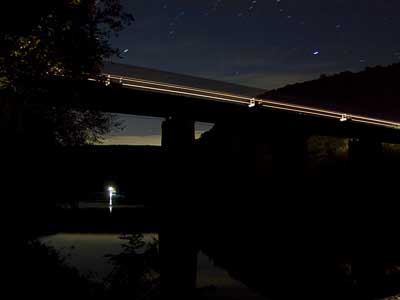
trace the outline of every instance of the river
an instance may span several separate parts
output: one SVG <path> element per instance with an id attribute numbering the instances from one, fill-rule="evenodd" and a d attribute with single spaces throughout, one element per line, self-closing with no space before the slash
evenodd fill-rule
<path id="1" fill-rule="evenodd" d="M 60 233 L 41 239 L 45 244 L 50 245 L 57 249 L 70 265 L 74 266 L 83 274 L 89 276 L 92 280 L 101 281 L 112 271 L 113 266 L 104 255 L 109 254 L 119 254 L 122 250 L 122 245 L 127 241 L 120 238 L 120 235 L 114 234 L 96 234 Z M 198 255 L 197 287 L 204 290 L 205 299 L 265 299 L 254 292 L 238 281 L 234 279 L 224 270 L 214 265 L 212 261 L 204 254 L 201 251 Z M 143 235 L 144 242 L 148 243 L 158 236 L 155 234 L 147 233 Z"/>

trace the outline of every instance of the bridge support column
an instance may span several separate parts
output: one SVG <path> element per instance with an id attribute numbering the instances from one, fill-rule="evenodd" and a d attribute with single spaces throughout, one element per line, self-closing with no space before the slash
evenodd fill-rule
<path id="1" fill-rule="evenodd" d="M 273 137 L 272 143 L 273 147 L 273 163 L 274 171 L 277 176 L 282 176 L 285 178 L 299 178 L 304 171 L 306 163 L 307 155 L 307 141 L 308 137 L 300 128 L 299 130 L 281 131 L 278 136 Z"/>
<path id="2" fill-rule="evenodd" d="M 197 254 L 198 252 L 196 244 L 193 223 L 193 214 L 190 209 L 189 201 L 193 201 L 194 190 L 193 151 L 195 136 L 194 121 L 185 119 L 184 117 L 171 117 L 164 121 L 162 125 L 162 144 L 167 162 L 165 168 L 166 168 L 164 184 L 166 185 L 164 191 L 166 196 L 160 206 L 162 210 L 161 214 L 162 224 L 160 231 L 161 280 L 161 288 L 162 298 L 181 299 L 192 299 L 195 291 L 197 276 Z"/>
<path id="3" fill-rule="evenodd" d="M 381 235 L 385 233 L 388 229 L 386 225 L 385 215 L 381 213 L 382 203 L 385 203 L 384 176 L 381 171 L 383 162 L 383 146 L 381 142 L 366 137 L 349 140 L 349 154 L 348 152 L 350 173 L 349 182 L 349 200 L 348 207 L 351 211 L 352 219 L 351 225 L 352 237 L 352 248 L 353 254 L 352 265 L 353 275 L 359 287 L 363 299 L 371 299 L 376 297 L 381 289 L 385 272 L 384 260 L 385 254 L 383 254 L 381 249 L 382 241 Z"/>
<path id="4" fill-rule="evenodd" d="M 182 117 L 171 117 L 162 122 L 162 146 L 164 149 L 172 154 L 173 152 L 177 154 L 190 150 L 193 146 L 195 138 L 195 123 L 193 120 L 189 120 Z"/>
<path id="5" fill-rule="evenodd" d="M 349 142 L 349 160 L 350 166 L 356 173 L 372 175 L 371 171 L 375 171 L 380 168 L 382 162 L 383 156 L 383 147 L 382 143 L 376 140 L 365 138 L 358 139 L 351 139 Z M 365 173 L 368 169 L 369 173 Z"/>

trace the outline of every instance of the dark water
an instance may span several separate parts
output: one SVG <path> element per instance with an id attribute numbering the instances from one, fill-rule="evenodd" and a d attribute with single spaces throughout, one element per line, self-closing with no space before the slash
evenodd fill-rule
<path id="1" fill-rule="evenodd" d="M 120 235 L 112 234 L 96 234 L 60 233 L 41 239 L 45 244 L 50 245 L 57 249 L 66 259 L 69 264 L 78 268 L 82 274 L 89 276 L 92 280 L 101 281 L 112 271 L 113 266 L 104 255 L 109 254 L 117 254 L 121 252 L 122 246 L 127 241 L 120 239 Z M 214 265 L 212 261 L 204 254 L 200 252 L 198 255 L 197 288 L 204 288 L 204 293 L 205 299 L 266 299 L 251 290 L 242 283 L 234 279 L 224 270 Z M 146 243 L 152 242 L 153 238 L 157 238 L 157 234 L 153 233 L 144 233 L 143 238 Z"/>

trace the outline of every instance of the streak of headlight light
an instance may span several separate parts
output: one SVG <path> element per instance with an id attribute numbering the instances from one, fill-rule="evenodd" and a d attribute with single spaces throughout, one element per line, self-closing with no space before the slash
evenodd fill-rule
<path id="1" fill-rule="evenodd" d="M 121 78 L 126 81 L 143 83 L 166 87 L 181 89 L 189 91 L 194 91 L 214 95 L 230 97 L 247 101 L 250 101 L 252 98 L 235 95 L 227 93 L 222 93 L 209 90 L 193 88 L 189 88 L 184 86 L 161 83 L 146 80 L 134 79 L 120 76 L 116 77 L 111 75 L 110 78 L 113 79 L 121 80 Z M 266 103 L 274 106 L 273 108 L 280 108 L 275 106 L 280 106 L 290 108 L 286 110 L 297 112 L 306 113 L 312 113 L 315 115 L 330 117 L 340 117 L 343 113 L 331 111 L 298 105 L 282 103 L 269 100 L 262 99 L 262 104 Z M 183 94 L 213 99 L 233 102 L 238 103 L 244 104 L 247 102 L 241 101 L 237 101 L 232 99 L 228 99 L 198 94 L 190 92 L 175 91 L 171 90 L 135 85 L 127 84 L 125 83 L 124 85 L 141 88 L 175 93 L 179 94 Z M 400 123 L 365 117 L 357 115 L 348 115 L 348 117 L 354 121 L 366 123 L 368 124 L 392 126 L 396 127 L 400 126 Z M 260 101 L 259 99 L 256 100 Z"/>

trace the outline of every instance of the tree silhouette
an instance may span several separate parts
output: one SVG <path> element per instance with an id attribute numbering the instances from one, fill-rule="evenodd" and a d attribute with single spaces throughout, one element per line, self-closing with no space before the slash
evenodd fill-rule
<path id="1" fill-rule="evenodd" d="M 1 9 L 0 57 L 0 126 L 3 136 L 15 141 L 23 140 L 28 143 L 39 139 L 41 143 L 57 145 L 74 145 L 94 142 L 118 123 L 111 115 L 94 111 L 72 109 L 56 105 L 58 95 L 51 92 L 48 88 L 34 84 L 40 81 L 45 81 L 55 77 L 71 80 L 79 80 L 99 76 L 104 58 L 119 54 L 119 50 L 112 47 L 109 40 L 110 36 L 117 33 L 133 21 L 133 16 L 124 12 L 120 0 L 100 0 L 30 1 L 16 0 L 6 9 Z M 54 105 L 46 106 L 33 104 L 35 99 L 50 99 Z"/>
<path id="2" fill-rule="evenodd" d="M 128 296 L 139 299 L 156 299 L 160 298 L 160 266 L 158 250 L 159 242 L 155 239 L 149 243 L 145 243 L 143 234 L 137 233 L 121 237 L 129 242 L 123 245 L 123 251 L 115 255 L 106 255 L 114 266 L 114 269 L 106 280 L 107 287 L 108 292 L 107 296 L 112 299 L 121 298 Z"/>
<path id="3" fill-rule="evenodd" d="M 12 262 L 10 272 L 5 272 L 6 276 L 6 285 L 15 297 L 27 298 L 52 299 L 50 298 L 65 299 L 78 298 L 82 297 L 86 299 L 99 299 L 103 289 L 101 285 L 95 282 L 91 281 L 89 277 L 83 276 L 75 267 L 71 266 L 61 254 L 52 247 L 34 239 L 22 240 L 11 243 L 13 251 L 12 255 L 6 258 Z"/>

